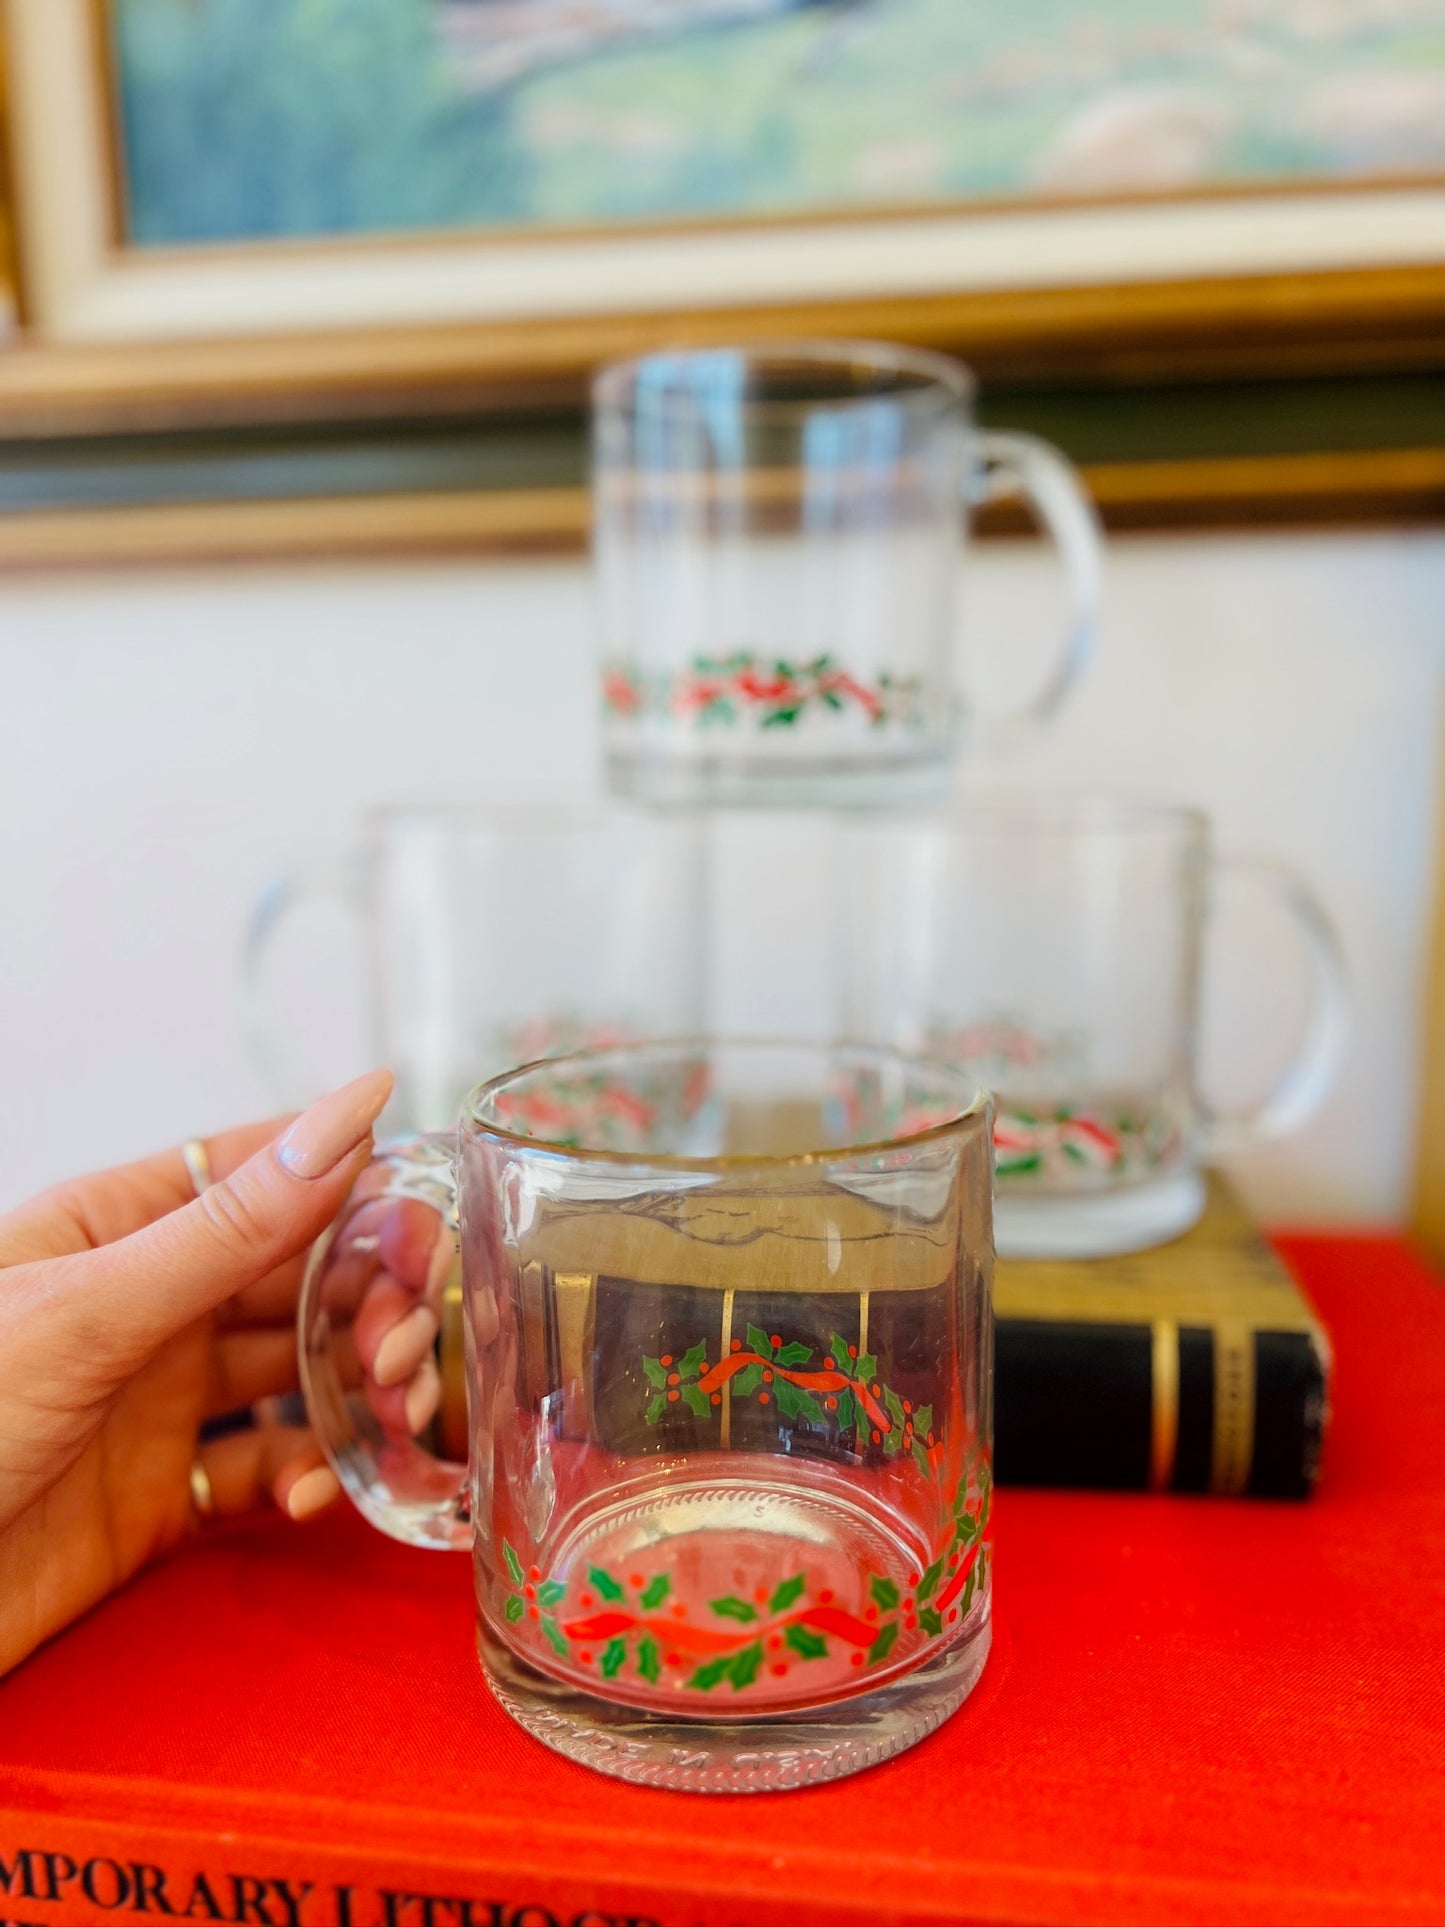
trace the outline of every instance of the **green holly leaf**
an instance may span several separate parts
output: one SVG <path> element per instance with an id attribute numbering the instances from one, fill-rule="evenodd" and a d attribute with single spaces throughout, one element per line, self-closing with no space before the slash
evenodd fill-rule
<path id="1" fill-rule="evenodd" d="M 600 1666 L 603 1676 L 612 1679 L 621 1668 L 626 1658 L 627 1648 L 625 1640 L 620 1637 L 615 1637 L 607 1644 L 601 1657 Z"/>
<path id="2" fill-rule="evenodd" d="M 854 1425 L 856 1417 L 854 1395 L 851 1390 L 845 1389 L 838 1394 L 836 1419 L 840 1431 L 846 1431 Z"/>
<path id="3" fill-rule="evenodd" d="M 624 1597 L 624 1589 L 606 1570 L 599 1567 L 593 1567 L 588 1570 L 587 1576 L 590 1583 L 603 1598 L 614 1603 L 622 1601 Z"/>
<path id="4" fill-rule="evenodd" d="M 903 1435 L 900 1429 L 894 1428 L 884 1435 L 883 1448 L 885 1455 L 889 1457 L 896 1456 L 901 1449 L 903 1441 Z"/>
<path id="5" fill-rule="evenodd" d="M 824 1421 L 823 1409 L 811 1393 L 792 1385 L 785 1380 L 777 1379 L 774 1387 L 779 1408 L 788 1417 L 796 1420 L 801 1419 L 820 1426 Z"/>
<path id="6" fill-rule="evenodd" d="M 820 692 L 823 701 L 831 710 L 840 711 L 844 708 L 843 700 L 837 692 L 831 689 L 825 689 Z"/>
<path id="7" fill-rule="evenodd" d="M 757 1617 L 757 1612 L 752 1604 L 734 1595 L 730 1595 L 710 1601 L 710 1607 L 717 1615 L 744 1623 L 753 1622 Z"/>
<path id="8" fill-rule="evenodd" d="M 805 1659 L 823 1658 L 827 1652 L 826 1639 L 799 1623 L 788 1626 L 784 1634 L 785 1644 Z"/>
<path id="9" fill-rule="evenodd" d="M 892 1611 L 899 1603 L 899 1589 L 893 1580 L 885 1576 L 873 1575 L 870 1580 L 870 1596 L 882 1611 Z"/>
<path id="10" fill-rule="evenodd" d="M 802 1415 L 802 1395 L 798 1389 L 784 1380 L 775 1380 L 773 1389 L 777 1405 L 782 1414 L 789 1419 L 795 1419 Z"/>
<path id="11" fill-rule="evenodd" d="M 795 1341 L 785 1345 L 776 1353 L 775 1362 L 780 1366 L 791 1367 L 803 1364 L 811 1360 L 813 1353 L 812 1348 Z"/>
<path id="12" fill-rule="evenodd" d="M 525 1575 L 521 1561 L 510 1543 L 504 1539 L 503 1544 L 503 1552 L 508 1571 L 514 1583 L 519 1586 L 523 1584 Z"/>
<path id="13" fill-rule="evenodd" d="M 737 1394 L 744 1397 L 749 1396 L 756 1392 L 763 1382 L 763 1366 L 756 1361 L 745 1366 L 732 1382 Z"/>
<path id="14" fill-rule="evenodd" d="M 802 704 L 780 708 L 771 712 L 762 719 L 761 727 L 790 726 L 795 723 L 801 711 Z"/>
<path id="15" fill-rule="evenodd" d="M 892 1388 L 886 1386 L 883 1391 L 883 1398 L 894 1427 L 901 1432 L 905 1424 L 905 1416 L 902 1400 Z"/>
<path id="16" fill-rule="evenodd" d="M 707 1663 L 699 1667 L 688 1681 L 689 1687 L 709 1692 L 728 1674 L 732 1661 L 728 1656 Z"/>
<path id="17" fill-rule="evenodd" d="M 568 1643 L 557 1624 L 556 1620 L 549 1614 L 543 1614 L 540 1622 L 544 1634 L 555 1652 L 561 1657 L 567 1657 L 569 1653 Z"/>
<path id="18" fill-rule="evenodd" d="M 979 1528 L 977 1521 L 971 1514 L 964 1513 L 957 1520 L 955 1534 L 957 1543 L 964 1546 L 968 1545 L 978 1536 Z"/>
<path id="19" fill-rule="evenodd" d="M 888 1656 L 897 1640 L 899 1629 L 899 1621 L 893 1620 L 882 1625 L 867 1653 L 867 1663 L 876 1664 Z"/>
<path id="20" fill-rule="evenodd" d="M 930 1477 L 932 1473 L 932 1468 L 926 1447 L 916 1435 L 910 1449 L 920 1472 L 926 1477 Z"/>
<path id="21" fill-rule="evenodd" d="M 707 1340 L 701 1340 L 683 1355 L 679 1365 L 679 1372 L 684 1379 L 696 1376 L 705 1368 L 707 1360 Z"/>
<path id="22" fill-rule="evenodd" d="M 916 1594 L 917 1601 L 920 1606 L 930 1597 L 936 1588 L 943 1571 L 943 1560 L 940 1558 L 927 1567 L 920 1579 Z"/>
<path id="23" fill-rule="evenodd" d="M 857 1379 L 870 1385 L 876 1376 L 877 1370 L 877 1359 L 875 1354 L 866 1354 L 859 1357 L 855 1362 L 856 1368 L 853 1375 Z"/>
<path id="24" fill-rule="evenodd" d="M 652 1425 L 658 1423 L 666 1408 L 665 1394 L 655 1393 L 650 1401 L 645 1415 L 647 1424 Z"/>
<path id="25" fill-rule="evenodd" d="M 668 1596 L 670 1589 L 670 1577 L 665 1573 L 659 1573 L 650 1580 L 640 1595 L 640 1602 L 644 1609 L 651 1610 L 661 1605 Z"/>
<path id="26" fill-rule="evenodd" d="M 551 1579 L 539 1587 L 537 1595 L 538 1603 L 545 1607 L 556 1605 L 564 1598 L 566 1590 L 565 1584 Z"/>
<path id="27" fill-rule="evenodd" d="M 959 1609 L 960 1617 L 966 1617 L 970 1607 L 978 1577 L 978 1568 L 976 1564 L 969 1573 L 959 1600 Z"/>
<path id="28" fill-rule="evenodd" d="M 830 1341 L 830 1355 L 839 1370 L 850 1376 L 853 1372 L 854 1362 L 849 1353 L 847 1343 L 841 1335 L 834 1334 Z"/>
<path id="29" fill-rule="evenodd" d="M 746 1328 L 746 1341 L 750 1349 L 761 1357 L 770 1359 L 772 1347 L 768 1335 L 755 1325 L 749 1324 Z"/>
<path id="30" fill-rule="evenodd" d="M 523 1600 L 519 1595 L 513 1594 L 506 1599 L 504 1611 L 505 1619 L 511 1624 L 516 1624 L 523 1616 L 525 1608 Z"/>
<path id="31" fill-rule="evenodd" d="M 805 1577 L 801 1573 L 781 1582 L 774 1591 L 769 1602 L 769 1613 L 777 1613 L 784 1610 L 802 1596 L 805 1588 Z"/>
<path id="32" fill-rule="evenodd" d="M 696 1382 L 681 1386 L 683 1402 L 697 1415 L 707 1417 L 712 1409 L 709 1395 L 702 1391 Z"/>
<path id="33" fill-rule="evenodd" d="M 637 1668 L 642 1677 L 650 1683 L 655 1683 L 660 1676 L 661 1668 L 660 1650 L 656 1641 L 649 1635 L 644 1635 L 639 1643 L 637 1657 Z"/>
<path id="34" fill-rule="evenodd" d="M 662 1366 L 660 1359 L 644 1356 L 643 1361 L 643 1368 L 649 1383 L 658 1390 L 665 1390 L 667 1377 L 666 1369 Z"/>
<path id="35" fill-rule="evenodd" d="M 915 1432 L 926 1439 L 927 1435 L 933 1428 L 933 1414 L 931 1404 L 917 1408 L 913 1416 Z"/>
<path id="36" fill-rule="evenodd" d="M 763 1644 L 759 1641 L 746 1648 L 731 1659 L 729 1666 L 729 1676 L 735 1692 L 741 1690 L 753 1682 L 761 1666 L 763 1658 Z"/>
<path id="37" fill-rule="evenodd" d="M 942 1633 L 943 1627 L 942 1616 L 935 1610 L 930 1608 L 922 1611 L 918 1615 L 920 1624 L 929 1635 L 936 1636 Z"/>

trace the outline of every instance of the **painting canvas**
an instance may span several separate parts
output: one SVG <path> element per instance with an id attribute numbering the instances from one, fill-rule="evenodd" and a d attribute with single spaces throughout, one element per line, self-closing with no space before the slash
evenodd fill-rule
<path id="1" fill-rule="evenodd" d="M 1026 8 L 983 7 L 956 0 L 109 0 L 104 13 L 121 171 L 124 236 L 132 246 L 474 228 L 561 230 L 959 204 L 1429 176 L 1445 171 L 1445 0 L 1036 0 Z"/>

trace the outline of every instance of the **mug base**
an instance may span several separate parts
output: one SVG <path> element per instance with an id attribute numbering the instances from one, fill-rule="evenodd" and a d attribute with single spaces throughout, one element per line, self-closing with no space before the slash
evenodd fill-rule
<path id="1" fill-rule="evenodd" d="M 1014 1259 L 1071 1259 L 1123 1255 L 1168 1242 L 1190 1229 L 1200 1218 L 1205 1204 L 1205 1184 L 1199 1171 L 1187 1170 L 1156 1181 L 1078 1195 L 1010 1195 L 1001 1186 L 995 1201 L 995 1245 L 999 1257 Z"/>
<path id="2" fill-rule="evenodd" d="M 787 1790 L 831 1781 L 883 1762 L 925 1738 L 957 1710 L 981 1677 L 991 1642 L 991 1619 L 984 1616 L 921 1666 L 877 1689 L 812 1710 L 741 1722 L 684 1720 L 612 1703 L 544 1675 L 527 1664 L 479 1623 L 478 1648 L 484 1677 L 501 1708 L 533 1737 L 572 1760 L 627 1781 L 684 1791 L 730 1794 Z"/>
<path id="3" fill-rule="evenodd" d="M 624 749 L 610 749 L 606 756 L 606 784 L 612 794 L 650 806 L 670 808 L 885 810 L 916 808 L 939 802 L 947 794 L 956 755 L 951 741 L 884 755 L 786 758 L 769 754 L 750 756 L 743 752 L 692 757 L 653 756 Z"/>

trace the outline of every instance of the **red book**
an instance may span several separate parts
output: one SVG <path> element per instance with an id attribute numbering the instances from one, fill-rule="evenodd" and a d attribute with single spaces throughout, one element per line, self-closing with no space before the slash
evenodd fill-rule
<path id="1" fill-rule="evenodd" d="M 891 1763 L 833 1786 L 759 1798 L 708 1798 L 621 1786 L 553 1756 L 510 1724 L 488 1697 L 473 1656 L 470 1563 L 388 1544 L 348 1514 L 308 1530 L 277 1520 L 207 1533 L 0 1682 L 0 1921 L 76 1927 L 183 1919 L 321 1927 L 875 1927 L 984 1922 L 1438 1922 L 1445 1919 L 1445 1293 L 1426 1266 L 1395 1240 L 1296 1238 L 1280 1242 L 1333 1332 L 1337 1407 L 1318 1495 L 1309 1505 L 1013 1490 L 998 1500 L 996 1644 L 979 1690 L 935 1736 Z"/>

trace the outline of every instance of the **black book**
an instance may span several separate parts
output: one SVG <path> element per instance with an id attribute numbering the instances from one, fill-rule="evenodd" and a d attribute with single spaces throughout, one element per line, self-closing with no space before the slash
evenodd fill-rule
<path id="1" fill-rule="evenodd" d="M 1314 1310 L 1225 1183 L 1212 1176 L 1206 1213 L 1193 1230 L 1167 1245 L 1128 1256 L 1084 1261 L 999 1261 L 995 1276 L 995 1466 L 1000 1484 L 1094 1487 L 1304 1498 L 1314 1486 L 1329 1409 L 1331 1355 L 1328 1337 Z"/>

